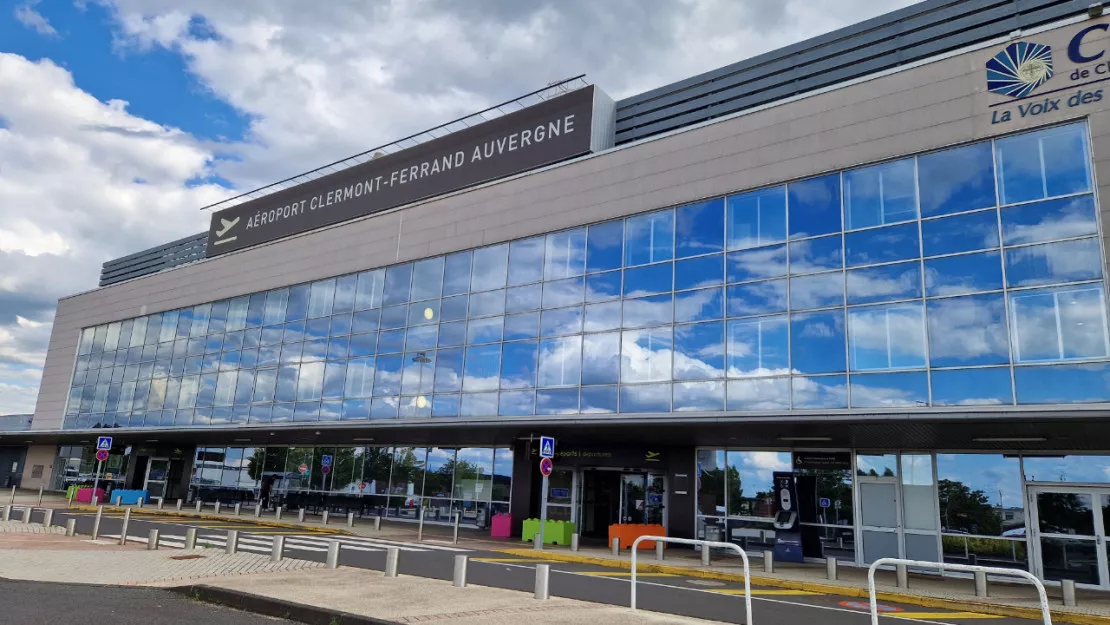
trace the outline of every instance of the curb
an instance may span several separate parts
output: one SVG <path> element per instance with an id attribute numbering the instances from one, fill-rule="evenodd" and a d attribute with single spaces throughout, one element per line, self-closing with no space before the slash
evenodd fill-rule
<path id="1" fill-rule="evenodd" d="M 939 598 L 893 591 L 876 591 L 876 598 L 880 600 L 934 608 L 981 613 L 996 616 L 1041 620 L 1041 613 L 1039 609 L 1016 606 Z M 752 575 L 751 584 L 783 589 L 808 591 L 822 594 L 869 599 L 869 591 L 861 588 L 790 580 Z M 538 552 L 532 549 L 502 549 L 500 553 L 521 557 L 535 558 L 540 557 L 554 561 L 595 565 L 610 568 L 631 569 L 631 561 L 617 561 L 602 557 L 577 555 L 545 551 Z M 743 582 L 744 576 L 739 574 L 643 562 L 638 562 L 637 571 L 657 573 L 665 573 L 697 578 L 736 582 Z M 1051 610 L 1051 615 L 1054 622 L 1082 625 L 1110 625 L 1110 617 Z"/>
<path id="2" fill-rule="evenodd" d="M 399 625 L 394 621 L 390 621 L 271 598 L 238 591 L 203 585 L 186 585 L 166 589 L 194 600 L 277 618 L 281 618 L 311 625 Z"/>
<path id="3" fill-rule="evenodd" d="M 155 516 L 175 516 L 206 520 L 211 520 L 225 522 L 233 521 L 239 519 L 251 524 L 267 527 L 300 530 L 309 530 L 315 533 L 335 535 L 353 535 L 344 530 L 321 527 L 309 527 L 295 524 L 264 520 L 251 517 L 227 517 L 210 514 L 182 512 L 142 508 L 131 507 L 132 514 Z M 90 506 L 75 506 L 67 510 L 95 512 L 98 508 Z M 114 506 L 104 506 L 105 511 L 122 512 L 128 507 Z M 61 509 L 63 512 L 68 509 Z"/>

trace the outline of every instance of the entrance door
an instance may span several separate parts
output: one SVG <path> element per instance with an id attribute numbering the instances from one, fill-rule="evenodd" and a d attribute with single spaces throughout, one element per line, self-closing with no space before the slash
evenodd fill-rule
<path id="1" fill-rule="evenodd" d="M 1036 515 L 1032 527 L 1034 531 L 1032 538 L 1037 548 L 1036 566 L 1039 577 L 1045 580 L 1073 580 L 1078 584 L 1104 588 L 1110 587 L 1110 577 L 1107 573 L 1107 537 L 1110 521 L 1110 490 L 1095 488 L 1075 488 L 1052 486 L 1030 486 L 1030 499 Z"/>
<path id="2" fill-rule="evenodd" d="M 861 535 L 863 563 L 868 564 L 884 557 L 901 557 L 901 545 L 899 529 L 901 525 L 901 506 L 899 505 L 898 480 L 896 476 L 882 477 L 858 476 L 861 519 Z"/>
<path id="3" fill-rule="evenodd" d="M 666 526 L 664 500 L 665 502 L 665 475 L 659 474 L 636 472 L 622 474 L 620 480 L 620 519 L 613 522 L 643 524 L 656 524 Z"/>
<path id="4" fill-rule="evenodd" d="M 169 458 L 151 458 L 148 463 L 144 483 L 143 490 L 146 490 L 151 500 L 158 498 L 165 498 L 167 494 L 168 481 L 170 462 Z"/>

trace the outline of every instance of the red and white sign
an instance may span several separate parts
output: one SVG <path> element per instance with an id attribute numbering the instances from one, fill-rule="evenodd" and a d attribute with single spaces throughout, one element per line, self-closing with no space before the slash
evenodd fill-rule
<path id="1" fill-rule="evenodd" d="M 366 488 L 368 484 L 367 483 L 363 481 L 358 484 L 358 489 L 363 492 Z"/>
<path id="2" fill-rule="evenodd" d="M 542 475 L 546 477 L 550 475 L 553 469 L 553 463 L 551 458 L 541 458 L 539 464 L 539 468 Z"/>
<path id="3" fill-rule="evenodd" d="M 309 468 L 307 464 L 301 464 L 299 465 L 298 470 L 301 475 L 306 474 L 309 470 Z"/>
<path id="4" fill-rule="evenodd" d="M 103 462 L 107 460 L 109 456 L 109 450 L 98 450 L 95 456 L 98 461 Z"/>

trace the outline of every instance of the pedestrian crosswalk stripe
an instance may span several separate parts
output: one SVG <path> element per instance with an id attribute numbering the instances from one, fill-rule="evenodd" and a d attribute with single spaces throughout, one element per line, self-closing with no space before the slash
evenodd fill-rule
<path id="1" fill-rule="evenodd" d="M 899 612 L 897 613 L 884 613 L 883 616 L 895 618 L 937 620 L 948 620 L 953 619 L 957 620 L 972 619 L 996 619 L 1004 617 L 995 615 L 972 612 Z"/>

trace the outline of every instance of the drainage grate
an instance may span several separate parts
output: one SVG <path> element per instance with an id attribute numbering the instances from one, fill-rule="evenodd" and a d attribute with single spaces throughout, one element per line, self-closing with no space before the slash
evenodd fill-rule
<path id="1" fill-rule="evenodd" d="M 181 555 L 179 556 L 172 556 L 168 559 L 175 560 L 187 560 L 200 559 L 206 557 L 202 555 Z"/>

